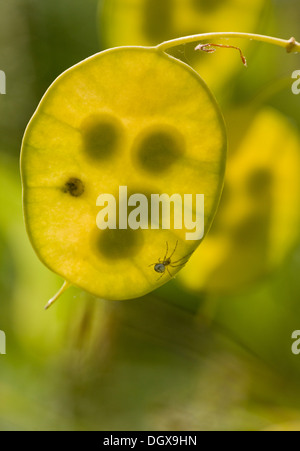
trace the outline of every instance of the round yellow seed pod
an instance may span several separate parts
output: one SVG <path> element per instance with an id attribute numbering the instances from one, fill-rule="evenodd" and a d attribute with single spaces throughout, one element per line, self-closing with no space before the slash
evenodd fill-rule
<path id="1" fill-rule="evenodd" d="M 218 204 L 223 184 L 226 153 L 226 135 L 223 120 L 216 102 L 204 82 L 190 67 L 154 48 L 122 47 L 99 53 L 68 70 L 53 83 L 42 100 L 28 126 L 23 140 L 21 162 L 24 213 L 28 234 L 38 256 L 49 268 L 72 284 L 100 297 L 118 300 L 139 297 L 165 283 L 181 269 L 201 240 L 186 240 L 187 230 L 183 221 L 182 229 L 176 227 L 171 219 L 169 229 L 153 228 L 151 221 L 151 194 L 179 194 L 183 200 L 185 194 L 203 194 L 205 199 L 204 222 L 204 234 L 208 231 Z M 141 193 L 148 202 L 148 224 L 136 230 L 124 226 L 124 202 L 119 199 L 120 187 L 127 192 L 127 197 Z M 96 221 L 101 209 L 97 200 L 101 194 L 113 195 L 116 200 L 116 228 L 99 229 Z M 170 264 L 161 275 L 154 265 L 171 256 Z M 128 206 L 126 214 L 130 215 L 135 208 Z"/>

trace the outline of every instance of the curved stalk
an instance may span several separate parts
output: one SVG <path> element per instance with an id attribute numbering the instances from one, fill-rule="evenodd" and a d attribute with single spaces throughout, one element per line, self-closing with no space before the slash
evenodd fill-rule
<path id="1" fill-rule="evenodd" d="M 45 310 L 49 309 L 60 296 L 72 285 L 69 282 L 65 281 L 63 285 L 60 289 L 56 294 L 56 295 L 49 300 L 45 307 Z"/>
<path id="2" fill-rule="evenodd" d="M 236 32 L 218 32 L 216 33 L 209 33 L 192 35 L 171 40 L 163 42 L 156 47 L 158 50 L 165 51 L 173 47 L 194 42 L 204 41 L 208 40 L 211 41 L 216 39 L 225 38 L 240 38 L 258 41 L 267 43 L 279 46 L 285 48 L 288 53 L 295 53 L 300 52 L 300 43 L 296 41 L 294 37 L 293 37 L 288 40 L 281 39 L 274 37 L 266 36 L 257 34 Z"/>

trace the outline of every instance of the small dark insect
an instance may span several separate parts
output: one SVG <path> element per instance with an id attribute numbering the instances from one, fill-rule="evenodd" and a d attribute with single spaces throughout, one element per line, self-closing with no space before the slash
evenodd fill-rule
<path id="1" fill-rule="evenodd" d="M 165 255 L 163 259 L 159 258 L 157 263 L 152 263 L 154 264 L 149 265 L 149 267 L 154 266 L 154 270 L 158 273 L 162 274 L 161 275 L 158 279 L 159 280 L 165 275 L 167 270 L 169 275 L 171 278 L 173 277 L 169 270 L 169 267 L 175 268 L 178 267 L 183 266 L 187 263 L 188 259 L 188 258 L 193 252 L 179 259 L 180 260 L 172 261 L 171 259 L 175 253 L 178 245 L 178 239 L 177 241 L 174 249 L 168 258 L 169 248 L 168 241 L 166 244 L 166 251 Z"/>

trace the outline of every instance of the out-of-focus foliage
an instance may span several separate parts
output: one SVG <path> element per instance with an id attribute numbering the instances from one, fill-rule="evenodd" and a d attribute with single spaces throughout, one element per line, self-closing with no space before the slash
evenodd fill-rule
<path id="1" fill-rule="evenodd" d="M 232 145 L 227 165 L 225 185 L 221 204 L 216 219 L 208 236 L 191 260 L 191 264 L 179 276 L 183 285 L 193 290 L 213 292 L 230 292 L 247 288 L 259 278 L 266 275 L 283 261 L 295 246 L 299 238 L 300 222 L 300 210 L 294 206 L 300 204 L 300 141 L 297 129 L 283 116 L 274 110 L 264 109 L 256 113 L 251 109 L 245 112 L 238 111 L 244 122 L 241 126 L 244 134 L 236 149 Z"/>
<path id="2" fill-rule="evenodd" d="M 99 0 L 99 28 L 100 40 L 105 47 L 112 47 L 122 45 L 141 45 L 148 46 L 156 45 L 165 40 L 173 39 L 177 37 L 216 31 L 238 31 L 257 32 L 261 31 L 266 15 L 270 13 L 270 0 L 254 0 L 250 2 L 246 0 L 163 0 Z M 189 44 L 178 50 L 171 50 L 171 53 L 196 69 L 216 94 L 222 91 L 234 73 L 238 72 L 241 67 L 241 63 L 234 51 L 230 50 L 218 52 L 213 58 L 206 54 L 201 54 L 194 52 L 195 44 Z M 251 52 L 251 44 L 243 40 L 243 50 Z"/>
<path id="3" fill-rule="evenodd" d="M 7 95 L 1 96 L 0 109 L 0 137 L 1 151 L 18 157 L 21 139 L 28 119 L 33 113 L 37 104 L 47 88 L 61 72 L 99 50 L 97 39 L 97 28 L 89 25 L 95 21 L 96 0 L 86 0 L 83 7 L 82 0 L 49 1 L 29 0 L 13 0 L 8 2 L 1 0 L 0 5 L 0 70 L 5 70 L 7 81 Z"/>
<path id="4" fill-rule="evenodd" d="M 250 3 L 245 0 L 213 0 L 209 2 L 205 0 L 167 0 L 163 2 L 156 0 L 99 0 L 99 14 L 100 24 L 99 31 L 102 44 L 107 47 L 126 45 L 140 45 L 147 46 L 156 45 L 163 41 L 182 36 L 210 32 L 215 30 L 230 31 L 239 24 L 241 30 L 249 30 L 253 25 L 258 23 L 260 19 L 260 14 L 264 6 L 271 3 L 263 0 L 255 0 Z"/>
<path id="5" fill-rule="evenodd" d="M 7 356 L 0 355 L 0 430 L 26 429 L 175 430 L 227 430 L 240 429 L 271 430 L 298 429 L 300 421 L 300 358 L 291 353 L 291 332 L 300 328 L 300 243 L 296 244 L 299 204 L 295 177 L 298 162 L 299 98 L 291 93 L 291 72 L 299 68 L 299 55 L 287 55 L 280 49 L 257 43 L 234 42 L 242 47 L 248 59 L 248 70 L 244 69 L 235 51 L 221 49 L 213 55 L 194 55 L 201 63 L 201 73 L 220 101 L 229 131 L 229 165 L 225 192 L 211 237 L 207 236 L 207 247 L 218 241 L 212 253 L 216 258 L 200 264 L 207 276 L 191 291 L 184 286 L 201 270 L 191 262 L 186 268 L 185 281 L 171 282 L 152 295 L 134 301 L 112 302 L 92 298 L 73 288 L 46 314 L 42 306 L 62 282 L 38 261 L 28 241 L 22 218 L 18 157 L 24 129 L 43 93 L 60 72 L 100 49 L 97 34 L 97 0 L 76 1 L 2 0 L 0 4 L 0 68 L 7 74 L 7 94 L 0 96 L 0 327 L 7 334 Z M 219 31 L 257 31 L 286 38 L 299 33 L 300 8 L 297 0 L 261 2 L 216 2 L 201 0 L 201 14 L 207 21 L 180 14 L 185 27 L 176 36 L 164 35 L 162 40 L 192 32 Z M 154 24 L 135 12 L 136 8 L 122 8 L 127 2 L 107 0 L 111 9 L 102 20 L 102 32 L 120 38 L 125 29 L 136 37 L 145 25 L 156 32 Z M 261 167 L 272 176 L 272 191 L 260 177 L 250 183 L 252 197 L 246 193 L 248 176 Z M 233 241 L 235 229 L 257 224 L 258 232 L 244 241 L 244 232 L 240 234 L 242 249 Z M 157 4 L 161 9 L 170 3 L 149 1 L 147 18 L 157 17 Z M 215 270 L 220 262 L 215 282 L 226 284 L 226 293 L 220 294 L 215 288 L 211 268 Z M 186 47 L 175 51 L 185 62 L 194 61 Z M 236 291 L 235 280 L 247 282 Z M 248 108 L 254 97 L 256 101 L 256 110 Z M 160 23 L 165 21 L 165 12 L 160 11 Z M 283 234 L 280 230 L 279 215 L 282 215 Z"/>

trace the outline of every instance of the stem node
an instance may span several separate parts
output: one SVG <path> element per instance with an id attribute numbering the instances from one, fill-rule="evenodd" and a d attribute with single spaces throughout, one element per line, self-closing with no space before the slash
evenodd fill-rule
<path id="1" fill-rule="evenodd" d="M 297 47 L 297 43 L 295 38 L 293 37 L 291 37 L 286 48 L 287 53 L 292 53 L 295 47 Z"/>

